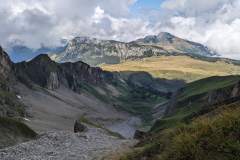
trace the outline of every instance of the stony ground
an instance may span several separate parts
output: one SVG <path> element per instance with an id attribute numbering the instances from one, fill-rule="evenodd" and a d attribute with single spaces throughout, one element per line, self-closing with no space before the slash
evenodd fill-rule
<path id="1" fill-rule="evenodd" d="M 117 138 L 107 134 L 106 132 L 100 129 L 94 128 L 90 128 L 85 132 L 76 134 L 72 132 L 64 131 L 54 131 L 41 134 L 39 138 L 35 140 L 24 143 L 11 147 L 0 150 L 0 159 L 3 160 L 99 160 L 103 159 L 108 155 L 114 152 L 118 152 L 131 146 L 134 145 L 135 142 L 131 140 L 125 140 Z"/>

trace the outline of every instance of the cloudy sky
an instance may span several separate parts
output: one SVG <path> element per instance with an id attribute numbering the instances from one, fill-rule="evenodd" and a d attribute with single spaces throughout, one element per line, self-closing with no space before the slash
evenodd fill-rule
<path id="1" fill-rule="evenodd" d="M 37 48 L 42 44 L 49 46 L 54 46 L 59 45 L 61 39 L 70 39 L 76 36 L 91 36 L 103 39 L 112 39 L 124 41 L 130 41 L 143 36 L 151 34 L 157 34 L 163 31 L 167 31 L 180 37 L 202 43 L 215 50 L 225 57 L 240 59 L 240 0 L 0 0 L 0 44 L 6 46 L 10 43 L 14 42 L 21 43 L 33 48 Z"/>

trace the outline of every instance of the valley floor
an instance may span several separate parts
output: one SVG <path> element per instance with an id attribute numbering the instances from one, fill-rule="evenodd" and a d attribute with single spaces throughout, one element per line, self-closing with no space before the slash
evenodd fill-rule
<path id="1" fill-rule="evenodd" d="M 105 157 L 111 153 L 116 152 L 120 152 L 134 145 L 136 141 L 130 140 L 126 140 L 117 138 L 107 134 L 106 132 L 100 129 L 94 128 L 88 128 L 87 132 L 80 133 L 76 133 L 65 131 L 53 131 L 41 134 L 40 138 L 24 143 L 11 147 L 0 150 L 0 159 L 3 160 L 100 160 L 105 159 Z"/>

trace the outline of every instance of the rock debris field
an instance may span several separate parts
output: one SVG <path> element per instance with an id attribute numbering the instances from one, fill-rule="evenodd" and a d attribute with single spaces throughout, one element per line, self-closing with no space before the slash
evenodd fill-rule
<path id="1" fill-rule="evenodd" d="M 135 143 L 133 140 L 126 140 L 117 138 L 107 134 L 105 131 L 97 128 L 89 128 L 86 132 L 79 133 L 75 133 L 67 131 L 52 131 L 45 133 L 41 134 L 38 139 L 30 141 L 11 147 L 0 150 L 0 159 L 3 160 L 101 160 L 108 155 L 114 152 L 118 152 L 131 146 Z"/>

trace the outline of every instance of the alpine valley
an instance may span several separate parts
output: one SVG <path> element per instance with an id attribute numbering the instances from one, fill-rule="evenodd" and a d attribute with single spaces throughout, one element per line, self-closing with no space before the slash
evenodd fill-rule
<path id="1" fill-rule="evenodd" d="M 180 38 L 168 33 L 164 32 L 157 35 L 152 35 L 130 42 L 121 42 L 110 40 L 103 40 L 87 37 L 77 37 L 71 40 L 64 46 L 55 48 L 31 49 L 24 46 L 16 46 L 8 49 L 9 55 L 0 46 L 0 160 L 7 160 L 91 160 L 216 160 L 238 160 L 240 155 L 240 61 L 222 58 L 214 51 L 203 45 Z M 18 53 L 24 54 L 26 50 L 30 53 L 26 61 L 14 63 L 8 56 Z"/>

